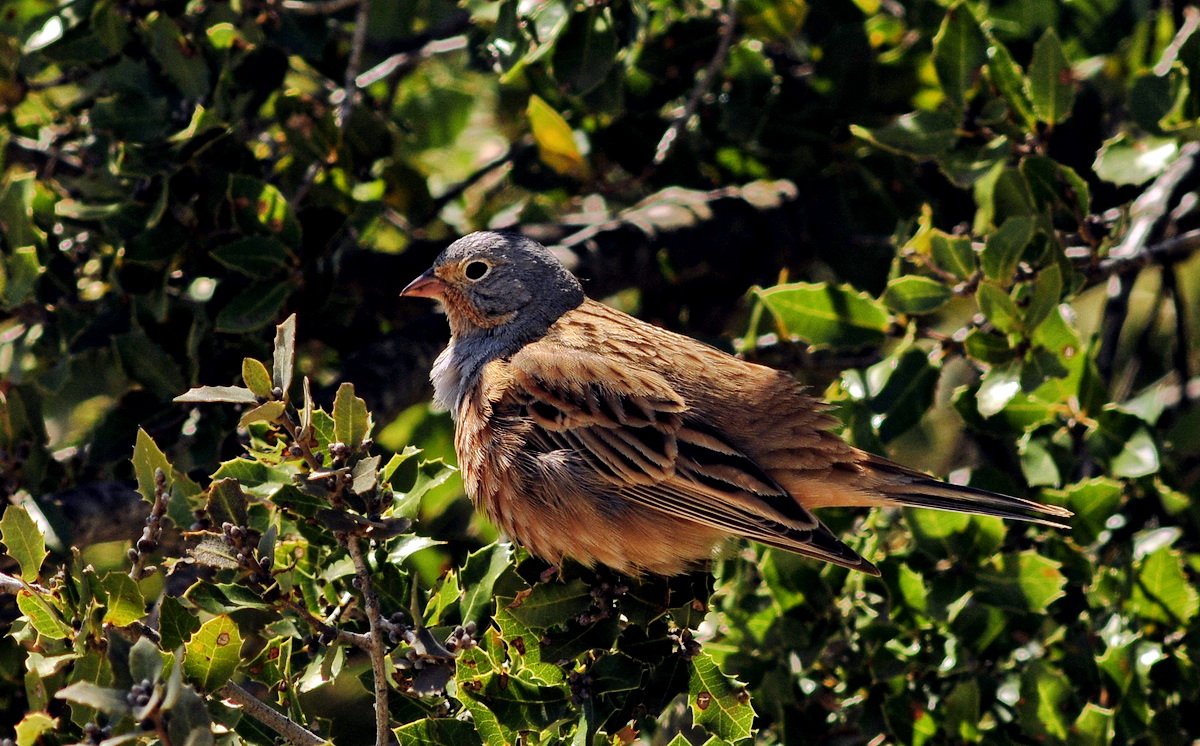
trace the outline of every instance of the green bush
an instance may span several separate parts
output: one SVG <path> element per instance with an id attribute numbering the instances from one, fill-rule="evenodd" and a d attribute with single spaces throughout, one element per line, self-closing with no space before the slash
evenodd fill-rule
<path id="1" fill-rule="evenodd" d="M 414 2 L 287 0 L 11 0 L 0 9 L 0 425 L 1 557 L 0 734 L 23 746 L 78 743 L 269 744 L 279 735 L 298 743 L 504 744 L 567 743 L 1190 743 L 1200 735 L 1200 510 L 1200 263 L 1199 259 L 1200 11 L 1127 2 L 735 2 Z M 560 250 L 595 298 L 796 374 L 834 403 L 852 443 L 946 477 L 1071 508 L 1069 531 L 923 511 L 827 512 L 821 517 L 880 568 L 879 579 L 745 543 L 690 577 L 632 579 L 568 564 L 559 572 L 498 538 L 471 510 L 452 467 L 451 423 L 426 405 L 428 367 L 447 332 L 424 305 L 397 294 L 456 235 L 482 227 L 519 228 Z"/>

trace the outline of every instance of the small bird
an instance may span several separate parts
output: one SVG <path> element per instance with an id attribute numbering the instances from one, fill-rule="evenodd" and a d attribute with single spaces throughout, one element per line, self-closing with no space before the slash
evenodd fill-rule
<path id="1" fill-rule="evenodd" d="M 445 310 L 453 337 L 432 368 L 436 404 L 449 410 L 455 421 L 455 444 L 467 494 L 505 535 L 556 566 L 568 557 L 590 567 L 601 563 L 621 573 L 672 575 L 689 571 L 709 560 L 732 535 L 876 575 L 878 569 L 835 536 L 812 511 L 834 506 L 913 506 L 1023 520 L 1061 527 L 1070 510 L 948 483 L 851 446 L 834 432 L 839 421 L 789 374 L 737 358 L 688 337 L 659 328 L 585 297 L 581 284 L 546 247 L 517 233 L 475 232 L 454 242 L 401 295 L 437 299 Z"/>

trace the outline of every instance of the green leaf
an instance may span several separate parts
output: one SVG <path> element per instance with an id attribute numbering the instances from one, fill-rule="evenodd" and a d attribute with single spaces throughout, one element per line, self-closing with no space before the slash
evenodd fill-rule
<path id="1" fill-rule="evenodd" d="M 270 277 L 287 265 L 289 255 L 288 248 L 275 238 L 259 236 L 249 236 L 214 249 L 210 254 L 212 258 L 233 270 L 253 278 L 262 279 Z"/>
<path id="2" fill-rule="evenodd" d="M 1114 409 L 1106 409 L 1095 416 L 1095 425 L 1086 435 L 1085 442 L 1093 455 L 1108 462 L 1112 476 L 1134 478 L 1156 473 L 1159 468 L 1158 448 L 1145 423 L 1134 415 Z"/>
<path id="3" fill-rule="evenodd" d="M 584 95 L 601 84 L 616 61 L 619 44 L 609 7 L 597 5 L 572 13 L 565 28 L 555 43 L 551 60 L 555 78 L 566 91 L 574 95 Z"/>
<path id="4" fill-rule="evenodd" d="M 58 731 L 59 719 L 42 712 L 30 712 L 25 714 L 21 721 L 15 727 L 15 739 L 17 746 L 36 746 L 41 740 L 41 736 L 48 732 L 53 733 Z"/>
<path id="5" fill-rule="evenodd" d="M 174 650 L 185 643 L 201 626 L 200 620 L 177 599 L 169 594 L 162 598 L 159 608 L 159 628 L 162 648 L 169 650 Z"/>
<path id="6" fill-rule="evenodd" d="M 219 527 L 228 522 L 235 526 L 247 526 L 247 514 L 248 500 L 239 483 L 236 479 L 226 478 L 212 482 L 207 490 L 206 509 L 213 525 Z"/>
<path id="7" fill-rule="evenodd" d="M 974 359 L 992 365 L 998 365 L 1010 362 L 1015 357 L 1015 351 L 1010 344 L 1006 336 L 977 329 L 972 329 L 967 335 L 964 341 L 964 345 L 968 355 Z"/>
<path id="8" fill-rule="evenodd" d="M 1134 564 L 1134 589 L 1128 604 L 1129 609 L 1143 619 L 1162 623 L 1174 628 L 1184 628 L 1200 608 L 1200 593 L 1188 580 L 1184 572 L 1183 561 L 1179 552 L 1165 545 Z"/>
<path id="9" fill-rule="evenodd" d="M 173 479 L 173 469 L 166 457 L 153 440 L 143 429 L 139 428 L 136 440 L 132 461 L 138 485 L 138 491 L 146 501 L 152 504 L 155 502 L 156 484 L 155 474 L 160 468 L 166 477 L 168 490 L 171 486 Z"/>
<path id="10" fill-rule="evenodd" d="M 9 504 L 0 517 L 0 537 L 6 548 L 7 555 L 17 562 L 20 568 L 20 575 L 23 580 L 32 583 L 38 580 L 41 566 L 47 555 L 43 533 L 23 506 Z"/>
<path id="11" fill-rule="evenodd" d="M 1087 702 L 1069 732 L 1067 742 L 1068 746 L 1109 746 L 1115 738 L 1115 710 L 1101 707 L 1095 703 Z"/>
<path id="12" fill-rule="evenodd" d="M 990 418 L 1005 408 L 1021 390 L 1021 365 L 1016 361 L 1001 365 L 993 366 L 984 376 L 976 397 L 977 406 L 979 414 L 985 418 Z"/>
<path id="13" fill-rule="evenodd" d="M 733 742 L 752 736 L 755 712 L 750 702 L 750 697 L 744 685 L 721 672 L 711 655 L 706 652 L 702 652 L 691 659 L 688 692 L 688 702 L 692 712 L 694 722 L 710 733 L 726 741 Z"/>
<path id="14" fill-rule="evenodd" d="M 61 610 L 55 605 L 40 594 L 36 593 L 31 593 L 22 589 L 17 594 L 17 604 L 19 609 L 40 636 L 50 639 L 59 640 L 67 639 L 74 634 L 74 630 L 63 620 Z"/>
<path id="15" fill-rule="evenodd" d="M 982 314 L 989 321 L 1000 331 L 1009 334 L 1019 333 L 1023 327 L 1023 320 L 1021 311 L 1009 294 L 990 282 L 981 282 L 976 292 L 976 299 Z"/>
<path id="16" fill-rule="evenodd" d="M 175 397 L 171 400 L 178 403 L 232 403 L 257 405 L 258 401 L 256 394 L 251 389 L 235 386 L 204 386 L 190 389 L 185 393 Z"/>
<path id="17" fill-rule="evenodd" d="M 122 628 L 146 616 L 145 599 L 137 584 L 126 573 L 114 570 L 106 573 L 101 582 L 108 595 L 107 610 L 102 621 Z"/>
<path id="18" fill-rule="evenodd" d="M 978 594 L 980 601 L 1000 608 L 1029 613 L 1044 613 L 1051 603 L 1064 596 L 1066 580 L 1060 569 L 1061 563 L 1040 555 L 1033 549 L 1016 554 L 1006 553 L 1000 557 L 1000 568 L 988 567 L 980 570 L 978 574 L 980 583 Z"/>
<path id="19" fill-rule="evenodd" d="M 210 79 L 208 66 L 203 56 L 191 41 L 183 36 L 178 25 L 168 16 L 155 12 L 146 17 L 144 30 L 151 52 L 167 77 L 188 99 L 197 100 L 204 98 L 210 90 Z"/>
<path id="20" fill-rule="evenodd" d="M 6 310 L 28 303 L 35 289 L 38 279 L 45 270 L 39 261 L 36 246 L 19 247 L 6 256 L 2 255 L 5 262 L 0 267 L 0 303 Z"/>
<path id="21" fill-rule="evenodd" d="M 963 279 L 971 277 L 975 271 L 975 256 L 970 237 L 966 236 L 951 236 L 940 231 L 934 231 L 930 236 L 930 245 L 931 257 L 939 267 Z"/>
<path id="22" fill-rule="evenodd" d="M 242 378 L 247 388 L 259 397 L 271 398 L 272 382 L 271 377 L 264 364 L 256 359 L 247 357 L 243 359 L 242 368 Z"/>
<path id="23" fill-rule="evenodd" d="M 959 1 L 948 9 L 939 30 L 933 40 L 933 62 L 939 81 L 948 100 L 960 109 L 965 107 L 968 92 L 973 89 L 987 60 L 988 42 L 967 4 Z"/>
<path id="24" fill-rule="evenodd" d="M 916 275 L 909 275 L 890 280 L 880 300 L 894 312 L 914 315 L 930 313 L 940 309 L 952 296 L 952 290 L 945 285 L 932 279 Z"/>
<path id="25" fill-rule="evenodd" d="M 143 385 L 149 391 L 163 401 L 169 401 L 186 386 L 182 372 L 178 363 L 144 332 L 139 330 L 114 337 L 113 342 L 118 358 L 129 377 Z"/>
<path id="26" fill-rule="evenodd" d="M 127 690 L 108 689 L 87 681 L 78 681 L 60 690 L 55 694 L 55 698 L 62 699 L 84 705 L 117 717 L 129 714 L 131 709 L 126 699 Z"/>
<path id="27" fill-rule="evenodd" d="M 355 449 L 359 447 L 372 428 L 371 417 L 363 400 L 355 396 L 353 383 L 343 382 L 339 387 L 336 394 L 333 411 L 335 440 Z"/>
<path id="28" fill-rule="evenodd" d="M 252 284 L 221 309 L 215 320 L 215 330 L 219 332 L 238 334 L 254 331 L 268 324 L 275 318 L 290 294 L 292 289 L 288 283 L 266 281 Z"/>
<path id="29" fill-rule="evenodd" d="M 268 401 L 244 412 L 239 419 L 238 427 L 244 427 L 256 422 L 270 422 L 275 423 L 283 416 L 286 409 L 286 403 L 283 401 Z"/>
<path id="30" fill-rule="evenodd" d="M 1026 132 L 1031 133 L 1036 131 L 1036 116 L 1029 95 L 1029 83 L 1019 65 L 1015 62 L 1006 46 L 995 39 L 989 39 L 987 74 L 1001 95 L 1018 117 Z"/>
<path id="31" fill-rule="evenodd" d="M 1063 290 L 1063 279 L 1059 265 L 1050 265 L 1039 271 L 1033 285 L 1030 301 L 1025 311 L 1023 326 L 1027 332 L 1033 332 L 1057 309 Z"/>
<path id="32" fill-rule="evenodd" d="M 1132 139 L 1122 134 L 1105 142 L 1098 153 L 1093 165 L 1096 174 L 1103 180 L 1119 185 L 1140 185 L 1161 174 L 1176 158 L 1179 148 L 1178 141 L 1169 138 L 1147 137 Z"/>
<path id="33" fill-rule="evenodd" d="M 980 257 L 980 263 L 986 277 L 1003 285 L 1011 285 L 1021 257 L 1034 236 L 1035 220 L 1029 216 L 1014 216 L 1007 219 L 988 237 Z"/>
<path id="34" fill-rule="evenodd" d="M 393 733 L 401 746 L 483 746 L 480 736 L 471 722 L 449 718 L 428 718 L 415 721 L 394 729 Z M 497 743 L 489 740 L 487 744 Z"/>
<path id="35" fill-rule="evenodd" d="M 1044 741 L 1052 739 L 1060 742 L 1066 739 L 1068 730 L 1067 723 L 1063 714 L 1073 689 L 1071 681 L 1062 671 L 1041 660 L 1035 660 L 1022 672 L 1020 686 L 1020 699 L 1016 705 L 1022 730 L 1039 740 Z"/>
<path id="36" fill-rule="evenodd" d="M 512 547 L 506 542 L 499 542 L 469 555 L 460 573 L 464 595 L 460 605 L 462 622 L 474 621 L 481 625 L 491 613 L 494 596 L 493 591 L 496 582 L 512 562 Z"/>
<path id="37" fill-rule="evenodd" d="M 214 692 L 226 683 L 232 675 L 240 661 L 239 654 L 242 642 L 237 625 L 229 616 L 217 616 L 204 623 L 185 645 L 184 674 L 206 692 Z"/>
<path id="38" fill-rule="evenodd" d="M 1048 28 L 1035 45 L 1029 70 L 1030 96 L 1038 119 L 1051 125 L 1061 122 L 1070 114 L 1074 93 L 1074 81 L 1071 67 L 1058 36 L 1052 28 Z"/>
<path id="39" fill-rule="evenodd" d="M 886 309 L 867 295 L 845 285 L 835 286 L 826 284 L 794 283 L 755 291 L 758 297 L 774 315 L 783 334 L 789 338 L 797 338 L 815 347 L 860 347 L 881 344 L 884 340 L 891 321 Z"/>
<path id="40" fill-rule="evenodd" d="M 265 235 L 274 237 L 290 248 L 300 246 L 301 228 L 286 198 L 276 186 L 249 176 L 234 175 L 229 178 L 227 197 L 239 228 L 247 235 Z"/>
<path id="41" fill-rule="evenodd" d="M 506 611 L 526 627 L 539 631 L 554 626 L 559 625 L 584 612 L 592 605 L 591 586 L 576 578 L 566 582 L 551 581 L 534 585 L 530 593 L 508 600 L 505 606 Z"/>
<path id="42" fill-rule="evenodd" d="M 275 387 L 281 390 L 286 401 L 290 388 L 294 371 L 296 328 L 296 315 L 292 314 L 277 326 L 273 349 L 272 378 Z"/>
<path id="43" fill-rule="evenodd" d="M 918 348 L 910 348 L 896 358 L 889 358 L 871 369 L 870 373 L 875 374 L 877 370 L 887 372 L 887 381 L 870 400 L 869 405 L 873 413 L 885 415 L 876 428 L 885 444 L 915 425 L 932 405 L 940 371 L 930 363 L 928 353 Z"/>
<path id="44" fill-rule="evenodd" d="M 936 157 L 949 151 L 959 139 L 958 118 L 945 112 L 920 110 L 899 117 L 893 122 L 881 128 L 868 128 L 852 124 L 851 129 L 853 134 L 888 151 L 920 159 Z"/>

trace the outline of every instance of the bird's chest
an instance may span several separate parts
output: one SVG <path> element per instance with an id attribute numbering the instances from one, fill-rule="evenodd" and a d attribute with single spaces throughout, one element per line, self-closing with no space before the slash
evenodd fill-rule
<path id="1" fill-rule="evenodd" d="M 519 506 L 514 504 L 522 499 L 525 468 L 521 461 L 524 456 L 520 428 L 511 418 L 503 402 L 496 399 L 494 388 L 488 385 L 487 374 L 462 397 L 456 419 L 455 445 L 466 493 L 478 509 L 482 509 L 496 526 L 508 536 L 513 537 L 518 533 Z"/>

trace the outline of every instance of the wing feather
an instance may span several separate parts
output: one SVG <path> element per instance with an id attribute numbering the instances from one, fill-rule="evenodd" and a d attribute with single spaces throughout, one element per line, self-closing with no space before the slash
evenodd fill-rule
<path id="1" fill-rule="evenodd" d="M 568 359 L 547 354 L 535 345 L 528 345 L 510 359 L 516 397 L 533 426 L 532 440 L 548 450 L 570 450 L 612 483 L 613 491 L 635 504 L 784 549 L 875 574 L 875 568 L 836 537 L 764 469 L 705 422 L 659 373 L 632 366 L 618 367 L 606 357 L 577 352 Z"/>

